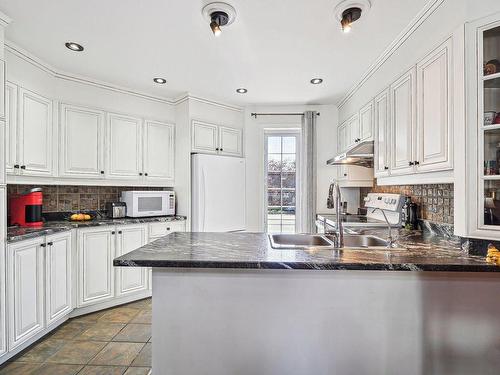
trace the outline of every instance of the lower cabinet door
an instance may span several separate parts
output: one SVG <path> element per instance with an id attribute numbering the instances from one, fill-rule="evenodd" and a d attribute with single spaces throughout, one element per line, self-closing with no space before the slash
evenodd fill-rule
<path id="1" fill-rule="evenodd" d="M 44 320 L 44 275 L 43 264 L 44 238 L 38 238 L 34 239 L 12 244 L 8 246 L 7 257 L 7 298 L 8 320 L 9 350 L 12 350 L 41 331 L 45 327 Z"/>
<path id="2" fill-rule="evenodd" d="M 45 294 L 45 300 L 47 324 L 48 325 L 72 311 L 72 258 L 71 233 L 70 231 L 46 237 L 46 245 L 45 276 L 46 283 Z"/>
<path id="3" fill-rule="evenodd" d="M 94 228 L 78 229 L 78 236 L 78 307 L 86 306 L 113 299 L 114 297 L 114 277 L 113 260 L 115 256 L 115 239 L 116 233 L 114 227 L 106 227 L 102 228 Z"/>
<path id="4" fill-rule="evenodd" d="M 7 215 L 6 210 L 6 187 L 0 187 L 0 357 L 7 352 L 6 306 L 5 281 L 6 283 L 5 248 L 5 239 L 6 219 Z"/>
<path id="5" fill-rule="evenodd" d="M 116 267 L 116 292 L 118 296 L 131 294 L 142 291 L 147 290 L 148 286 L 148 277 L 147 268 L 133 267 Z M 147 224 L 142 225 L 129 225 L 121 227 L 117 227 L 117 256 L 121 256 L 141 247 L 147 243 Z"/>

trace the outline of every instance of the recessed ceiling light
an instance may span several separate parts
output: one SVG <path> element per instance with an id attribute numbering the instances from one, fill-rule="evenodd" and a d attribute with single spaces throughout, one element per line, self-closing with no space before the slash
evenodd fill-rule
<path id="1" fill-rule="evenodd" d="M 166 83 L 166 79 L 157 77 L 158 78 L 154 78 L 153 81 L 158 84 L 164 84 Z"/>
<path id="2" fill-rule="evenodd" d="M 235 91 L 240 94 L 244 94 L 248 92 L 248 90 L 244 88 L 239 88 Z"/>
<path id="3" fill-rule="evenodd" d="M 84 47 L 81 45 L 77 43 L 73 42 L 66 42 L 65 45 L 69 50 L 80 52 L 84 50 Z"/>
<path id="4" fill-rule="evenodd" d="M 323 79 L 319 78 L 314 78 L 310 80 L 311 84 L 321 84 L 323 81 Z"/>

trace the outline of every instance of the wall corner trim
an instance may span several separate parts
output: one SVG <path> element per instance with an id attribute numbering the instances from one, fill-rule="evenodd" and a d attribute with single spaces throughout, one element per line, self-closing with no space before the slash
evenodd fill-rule
<path id="1" fill-rule="evenodd" d="M 360 80 L 357 82 L 337 104 L 339 110 L 366 82 L 405 42 L 419 27 L 423 22 L 432 15 L 437 8 L 441 6 L 444 0 L 429 0 L 421 11 L 417 15 L 393 41 L 375 61 L 362 76 Z"/>

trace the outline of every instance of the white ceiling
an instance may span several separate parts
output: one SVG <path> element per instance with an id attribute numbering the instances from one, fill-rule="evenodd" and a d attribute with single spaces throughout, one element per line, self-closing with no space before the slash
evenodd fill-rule
<path id="1" fill-rule="evenodd" d="M 57 69 L 163 97 L 174 98 L 188 92 L 192 94 L 236 104 L 327 104 L 337 102 L 426 4 L 427 0 L 372 0 L 372 10 L 355 24 L 350 34 L 343 34 L 333 16 L 333 9 L 341 0 L 228 0 L 238 12 L 236 22 L 224 30 L 220 37 L 215 39 L 201 13 L 202 6 L 209 1 L 176 0 L 0 0 L 0 10 L 13 19 L 7 30 L 7 38 Z M 81 53 L 71 52 L 63 46 L 66 41 L 74 41 L 84 45 L 85 51 Z M 167 85 L 153 84 L 152 77 L 166 77 Z M 321 85 L 310 85 L 309 79 L 320 76 L 325 82 Z M 234 93 L 237 87 L 245 87 L 250 91 L 245 95 Z"/>

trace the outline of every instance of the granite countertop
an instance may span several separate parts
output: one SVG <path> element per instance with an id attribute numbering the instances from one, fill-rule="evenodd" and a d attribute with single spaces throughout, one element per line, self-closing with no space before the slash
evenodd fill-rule
<path id="1" fill-rule="evenodd" d="M 79 222 L 63 221 L 46 221 L 43 226 L 39 228 L 19 227 L 7 227 L 7 243 L 11 243 L 57 233 L 70 230 L 77 228 L 81 228 L 101 226 L 118 225 L 123 225 L 145 223 L 160 222 L 181 221 L 186 220 L 186 216 L 165 216 L 161 217 L 131 218 L 110 219 L 106 218 L 99 218 L 92 220 Z"/>
<path id="2" fill-rule="evenodd" d="M 447 238 L 420 231 L 409 231 L 401 229 L 392 231 L 397 235 L 397 243 L 403 249 L 378 250 L 356 249 L 333 250 L 319 249 L 304 250 L 271 248 L 267 234 L 263 233 L 208 233 L 178 232 L 170 234 L 114 260 L 114 266 L 137 266 L 177 268 L 277 269 L 326 270 L 368 270 L 401 271 L 431 271 L 500 272 L 500 267 L 486 262 L 484 257 L 471 256 L 461 249 L 459 241 L 454 238 Z M 385 239 L 386 231 L 379 229 L 365 229 L 363 234 L 373 234 Z"/>

